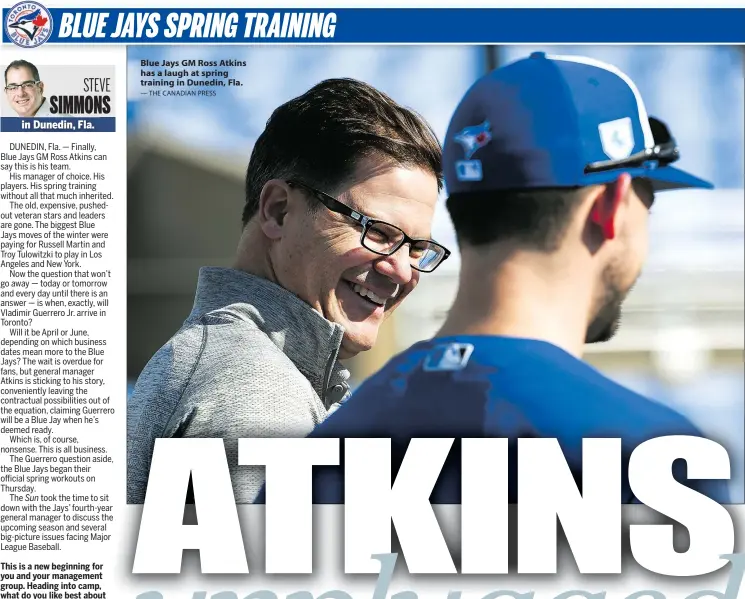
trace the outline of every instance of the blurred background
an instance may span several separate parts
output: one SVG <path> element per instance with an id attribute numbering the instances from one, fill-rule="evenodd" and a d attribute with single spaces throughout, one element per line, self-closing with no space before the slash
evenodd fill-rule
<path id="1" fill-rule="evenodd" d="M 733 501 L 744 503 L 745 443 L 744 309 L 745 217 L 744 49 L 738 47 L 590 46 L 566 47 L 436 46 L 174 47 L 129 47 L 128 250 L 128 377 L 131 387 L 149 358 L 177 330 L 191 310 L 199 266 L 229 266 L 240 234 L 244 175 L 253 144 L 274 108 L 324 79 L 343 76 L 365 80 L 426 117 L 442 142 L 452 111 L 467 88 L 486 71 L 539 50 L 554 54 L 579 54 L 612 63 L 631 76 L 640 90 L 649 113 L 666 120 L 681 149 L 680 166 L 714 182 L 717 191 L 673 192 L 660 195 L 651 218 L 651 253 L 645 272 L 626 303 L 621 331 L 610 343 L 588 346 L 587 360 L 615 380 L 688 415 L 708 435 L 726 444 L 734 467 Z M 442 197 L 432 235 L 456 253 L 434 273 L 423 276 L 417 289 L 386 324 L 374 349 L 350 363 L 354 384 L 358 384 L 398 352 L 436 332 L 455 293 L 459 266 L 458 249 Z M 248 66 L 228 70 L 244 87 L 217 88 L 217 97 L 149 97 L 140 84 L 140 59 L 243 59 Z"/>

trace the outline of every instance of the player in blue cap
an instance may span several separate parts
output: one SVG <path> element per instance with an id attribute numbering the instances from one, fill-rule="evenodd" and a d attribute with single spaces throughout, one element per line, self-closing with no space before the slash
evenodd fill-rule
<path id="1" fill-rule="evenodd" d="M 680 154 L 664 123 L 648 116 L 636 85 L 615 67 L 580 57 L 552 57 L 537 53 L 487 74 L 470 88 L 453 115 L 443 147 L 449 210 L 460 245 L 462 261 L 458 294 L 443 326 L 433 339 L 421 342 L 397 356 L 358 389 L 350 399 L 312 433 L 312 437 L 392 437 L 394 459 L 400 462 L 411 437 L 557 437 L 572 471 L 581 476 L 582 438 L 620 437 L 626 458 L 640 442 L 668 434 L 703 436 L 683 415 L 614 383 L 581 359 L 585 344 L 610 340 L 618 326 L 622 302 L 639 276 L 647 255 L 649 210 L 657 192 L 683 188 L 712 188 L 710 184 L 673 166 Z M 314 502 L 343 502 L 343 467 L 315 468 Z M 431 496 L 432 503 L 460 502 L 459 459 L 450 459 Z M 685 480 L 685 468 L 676 473 L 680 480 L 722 503 L 729 502 L 726 480 Z M 624 503 L 636 501 L 627 480 L 622 481 Z M 516 485 L 510 481 L 510 500 L 516 501 Z"/>

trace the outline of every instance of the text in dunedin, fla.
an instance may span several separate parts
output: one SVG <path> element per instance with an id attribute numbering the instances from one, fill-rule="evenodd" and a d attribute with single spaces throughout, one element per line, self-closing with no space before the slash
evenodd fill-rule
<path id="1" fill-rule="evenodd" d="M 111 154 L 113 120 L 78 119 L 76 105 L 85 113 L 86 102 L 68 102 L 67 96 L 46 97 L 56 107 L 67 106 L 65 117 L 14 119 L 4 112 L 3 127 L 10 127 L 0 142 L 0 443 L 0 597 L 61 598 L 105 597 L 102 584 L 104 563 L 76 558 L 80 548 L 110 543 L 115 512 L 107 479 L 111 472 L 114 422 L 123 406 L 114 406 L 112 381 L 107 380 L 111 308 L 117 301 L 111 296 L 110 241 L 113 222 L 109 215 L 114 202 L 122 200 L 112 182 L 121 166 Z M 38 66 L 43 78 L 58 89 L 64 84 L 87 89 L 82 77 L 54 71 L 56 67 Z M 110 90 L 110 78 L 96 98 Z M 52 134 L 35 133 L 52 129 Z"/>

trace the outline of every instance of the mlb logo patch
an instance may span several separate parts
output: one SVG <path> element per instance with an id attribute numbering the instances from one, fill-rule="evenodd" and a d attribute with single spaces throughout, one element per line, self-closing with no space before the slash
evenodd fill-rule
<path id="1" fill-rule="evenodd" d="M 449 371 L 456 371 L 461 370 L 466 367 L 474 348 L 473 344 L 452 343 L 436 346 L 424 361 L 423 369 L 428 372 Z"/>
<path id="2" fill-rule="evenodd" d="M 480 160 L 464 160 L 455 162 L 456 176 L 459 181 L 481 181 L 483 178 L 482 164 Z"/>

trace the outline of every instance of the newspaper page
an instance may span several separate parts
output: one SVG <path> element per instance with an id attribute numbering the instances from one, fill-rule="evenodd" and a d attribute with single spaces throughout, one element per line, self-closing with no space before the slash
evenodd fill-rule
<path id="1" fill-rule="evenodd" d="M 0 134 L 0 599 L 151 599 L 508 597 L 745 598 L 745 385 L 742 372 L 745 329 L 745 11 L 741 8 L 597 8 L 590 3 L 474 7 L 433 1 L 358 7 L 351 3 L 218 3 L 68 3 L 28 0 L 2 8 Z"/>

